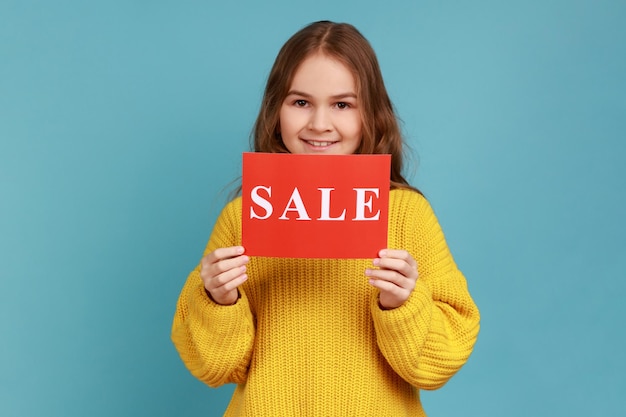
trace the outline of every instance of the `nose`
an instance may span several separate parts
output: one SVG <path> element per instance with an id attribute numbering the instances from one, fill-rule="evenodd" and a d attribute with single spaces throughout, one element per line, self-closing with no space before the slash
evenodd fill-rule
<path id="1" fill-rule="evenodd" d="M 329 113 L 330 110 L 322 107 L 316 107 L 311 113 L 308 126 L 310 130 L 319 132 L 331 130 L 332 123 L 331 122 L 331 116 Z"/>

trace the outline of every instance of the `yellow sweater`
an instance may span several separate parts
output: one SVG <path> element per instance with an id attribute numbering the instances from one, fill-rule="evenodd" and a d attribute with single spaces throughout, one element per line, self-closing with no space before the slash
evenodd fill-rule
<path id="1" fill-rule="evenodd" d="M 179 298 L 172 329 L 172 339 L 183 361 L 193 375 L 213 387 L 228 383 L 238 383 L 225 416 L 394 416 L 425 416 L 419 397 L 419 389 L 437 389 L 459 370 L 469 357 L 479 330 L 479 312 L 468 292 L 465 279 L 452 258 L 437 220 L 428 202 L 416 192 L 405 190 L 392 190 L 390 194 L 388 247 L 407 249 L 418 262 L 419 277 L 415 289 L 405 304 L 393 310 L 380 310 L 377 301 L 377 290 L 369 285 L 364 270 L 372 265 L 372 259 L 291 259 L 252 257 L 248 265 L 249 278 L 240 288 L 241 297 L 234 306 L 220 306 L 208 299 L 199 275 L 199 266 L 190 274 Z M 218 219 L 204 254 L 217 248 L 241 244 L 241 199 L 237 198 L 227 205 Z"/>

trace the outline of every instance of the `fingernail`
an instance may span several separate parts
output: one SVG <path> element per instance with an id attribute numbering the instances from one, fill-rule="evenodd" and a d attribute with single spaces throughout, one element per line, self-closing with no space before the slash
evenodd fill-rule
<path id="1" fill-rule="evenodd" d="M 378 266 L 380 264 L 380 260 L 381 259 L 377 258 L 373 260 L 373 264 L 376 266 Z"/>
<path id="2" fill-rule="evenodd" d="M 370 269 L 366 269 L 365 271 L 365 275 L 367 276 L 371 275 L 371 271 Z"/>
<path id="3" fill-rule="evenodd" d="M 238 247 L 237 249 L 237 253 L 239 254 L 243 254 L 244 252 L 244 248 L 242 247 Z"/>

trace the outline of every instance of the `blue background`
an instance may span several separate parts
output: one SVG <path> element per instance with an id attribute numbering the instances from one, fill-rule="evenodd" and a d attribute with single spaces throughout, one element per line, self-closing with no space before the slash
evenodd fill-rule
<path id="1" fill-rule="evenodd" d="M 315 2 L 103 1 L 99 2 L 0 0 L 0 416 L 219 416 L 225 408 L 233 388 L 209 389 L 186 371 L 168 337 L 176 300 L 187 274 L 199 259 L 214 222 L 239 171 L 269 69 L 280 46 L 292 33 L 313 20 L 326 19 L 353 22 L 373 44 L 407 137 L 418 158 L 409 176 L 429 197 L 482 314 L 482 330 L 474 353 L 466 367 L 442 390 L 422 393 L 426 409 L 431 416 L 551 416 L 626 415 L 623 394 L 626 384 L 625 279 L 626 79 L 626 2 L 617 0 L 450 1 L 319 1 Z"/>

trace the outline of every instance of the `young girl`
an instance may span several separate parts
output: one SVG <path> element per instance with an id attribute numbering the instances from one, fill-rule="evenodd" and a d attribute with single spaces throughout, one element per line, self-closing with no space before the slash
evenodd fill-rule
<path id="1" fill-rule="evenodd" d="M 376 259 L 294 259 L 247 257 L 241 243 L 241 197 L 227 204 L 217 221 L 200 264 L 191 273 L 180 295 L 172 329 L 172 339 L 190 372 L 213 388 L 230 382 L 237 385 L 225 416 L 425 416 L 418 391 L 441 388 L 467 361 L 479 332 L 479 313 L 468 292 L 465 279 L 452 258 L 436 218 L 427 200 L 402 177 L 403 142 L 391 103 L 384 86 L 377 59 L 369 43 L 353 26 L 324 21 L 311 24 L 292 36 L 279 52 L 270 74 L 254 132 L 254 147 L 257 152 L 328 154 L 392 154 L 388 248 L 381 249 Z"/>

